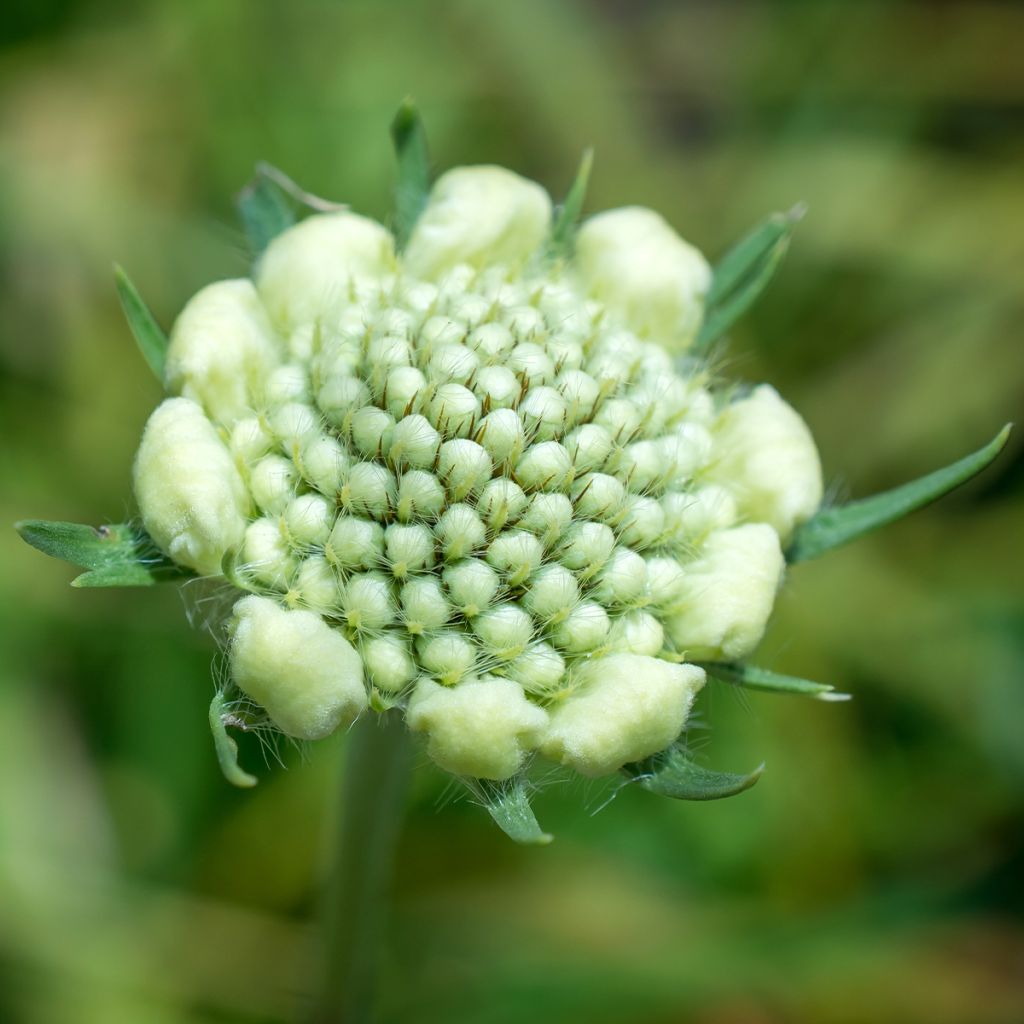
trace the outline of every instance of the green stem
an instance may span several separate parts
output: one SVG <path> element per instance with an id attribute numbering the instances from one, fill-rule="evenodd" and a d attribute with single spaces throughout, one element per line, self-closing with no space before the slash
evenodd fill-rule
<path id="1" fill-rule="evenodd" d="M 322 905 L 323 940 L 320 985 L 309 1024 L 367 1024 L 377 1019 L 376 992 L 385 929 L 387 896 L 403 814 L 411 759 L 406 729 L 398 711 L 365 715 L 354 725 L 348 739 L 337 836 L 332 851 L 331 873 L 324 890 Z"/>

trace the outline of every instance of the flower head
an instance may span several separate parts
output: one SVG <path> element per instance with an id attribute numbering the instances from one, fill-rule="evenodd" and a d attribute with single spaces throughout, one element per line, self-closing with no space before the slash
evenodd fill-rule
<path id="1" fill-rule="evenodd" d="M 803 422 L 768 388 L 731 404 L 716 394 L 699 359 L 675 361 L 699 330 L 711 274 L 703 257 L 653 211 L 632 208 L 600 214 L 582 225 L 571 260 L 546 253 L 553 208 L 543 188 L 499 167 L 464 167 L 439 178 L 401 254 L 384 227 L 347 211 L 315 214 L 272 239 L 254 279 L 211 284 L 188 302 L 173 331 L 165 365 L 169 397 L 151 418 L 136 463 L 136 492 L 145 526 L 168 556 L 205 574 L 227 573 L 241 591 L 228 627 L 231 679 L 282 733 L 305 739 L 322 736 L 367 710 L 400 706 L 439 766 L 461 775 L 498 781 L 516 775 L 536 752 L 588 775 L 602 775 L 661 751 L 679 735 L 706 674 L 689 659 L 741 659 L 760 641 L 782 573 L 781 539 L 817 507 L 822 486 L 816 453 Z"/>

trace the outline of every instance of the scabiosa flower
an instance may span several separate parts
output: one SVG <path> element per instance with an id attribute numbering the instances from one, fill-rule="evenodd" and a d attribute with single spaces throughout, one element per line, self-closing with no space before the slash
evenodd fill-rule
<path id="1" fill-rule="evenodd" d="M 544 188 L 500 167 L 462 167 L 444 173 L 427 193 L 424 159 L 405 151 L 396 231 L 346 209 L 331 209 L 266 231 L 267 195 L 250 196 L 249 216 L 267 237 L 252 278 L 211 283 L 186 303 L 166 345 L 126 279 L 120 281 L 130 319 L 169 393 L 146 425 L 134 466 L 134 487 L 145 532 L 118 534 L 123 562 L 220 579 L 236 594 L 225 627 L 229 679 L 216 707 L 239 703 L 290 738 L 317 740 L 365 715 L 400 712 L 440 768 L 506 795 L 536 756 L 592 777 L 622 770 L 657 792 L 703 799 L 738 792 L 758 777 L 708 773 L 685 756 L 686 721 L 708 674 L 749 685 L 835 697 L 829 688 L 742 665 L 764 633 L 786 565 L 876 526 L 948 489 L 951 480 L 821 513 L 822 469 L 808 426 L 773 388 L 728 385 L 713 378 L 704 352 L 761 290 L 789 240 L 792 218 L 772 218 L 736 247 L 715 269 L 657 213 L 637 206 L 600 213 L 575 226 L 589 162 L 564 206 L 555 211 Z M 111 557 L 100 536 L 81 563 L 102 574 Z M 25 536 L 52 553 L 67 554 L 34 523 Z M 958 479 L 996 454 L 991 445 Z"/>

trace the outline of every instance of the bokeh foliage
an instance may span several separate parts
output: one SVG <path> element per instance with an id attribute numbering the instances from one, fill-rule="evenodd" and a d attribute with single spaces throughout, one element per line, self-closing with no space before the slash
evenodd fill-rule
<path id="1" fill-rule="evenodd" d="M 776 384 L 811 422 L 836 494 L 863 495 L 919 474 L 978 446 L 1023 408 L 1024 9 L 1002 2 L 764 2 L 315 2 L 52 0 L 19 6 L 0 21 L 0 516 L 120 522 L 129 514 L 129 460 L 159 390 L 135 349 L 119 310 L 110 264 L 121 261 L 164 326 L 203 282 L 246 272 L 248 254 L 231 202 L 259 158 L 280 166 L 311 191 L 385 217 L 393 178 L 387 123 L 406 92 L 417 94 L 438 163 L 503 162 L 564 193 L 586 145 L 596 148 L 587 209 L 638 202 L 658 208 L 713 258 L 769 210 L 809 204 L 777 282 L 717 356 L 724 372 Z M 794 568 L 757 663 L 834 684 L 856 699 L 834 706 L 710 686 L 703 705 L 709 765 L 768 771 L 754 791 L 718 804 L 676 805 L 640 791 L 576 785 L 541 792 L 536 808 L 559 840 L 546 850 L 515 847 L 426 765 L 418 772 L 399 870 L 387 999 L 398 1019 L 428 1022 L 968 1022 L 1007 1024 L 1024 1018 L 1024 548 L 1021 440 L 1015 436 L 997 466 L 952 498 L 856 545 Z M 177 590 L 72 591 L 67 568 L 44 560 L 8 531 L 0 537 L 0 1018 L 22 1024 L 280 1022 L 291 1018 L 309 982 L 310 922 L 342 742 L 281 752 L 290 771 L 264 769 L 259 747 L 243 743 L 243 762 L 264 776 L 257 789 L 238 793 L 221 781 L 206 723 L 213 644 L 185 620 Z M 200 622 L 206 595 L 189 585 L 184 603 Z"/>

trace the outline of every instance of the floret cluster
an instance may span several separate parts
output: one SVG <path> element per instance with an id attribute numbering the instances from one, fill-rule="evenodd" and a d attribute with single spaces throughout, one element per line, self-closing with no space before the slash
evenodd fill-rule
<path id="1" fill-rule="evenodd" d="M 570 261 L 550 255 L 551 203 L 542 188 L 500 168 L 461 168 L 442 176 L 402 253 L 385 227 L 345 210 L 312 215 L 271 242 L 254 278 L 212 283 L 189 302 L 175 325 L 165 367 L 169 398 L 151 415 L 136 461 L 135 489 L 146 529 L 168 557 L 200 574 L 226 578 L 240 591 L 227 629 L 232 683 L 284 733 L 305 740 L 325 736 L 361 714 L 399 706 L 438 764 L 461 776 L 499 780 L 515 775 L 535 752 L 587 775 L 601 775 L 666 748 L 680 734 L 705 675 L 699 662 L 740 660 L 760 641 L 782 578 L 785 541 L 821 502 L 821 471 L 813 442 L 802 420 L 770 387 L 718 389 L 688 349 L 700 325 L 711 272 L 703 258 L 652 211 L 632 207 L 596 215 L 581 226 Z"/>

